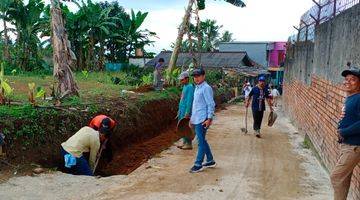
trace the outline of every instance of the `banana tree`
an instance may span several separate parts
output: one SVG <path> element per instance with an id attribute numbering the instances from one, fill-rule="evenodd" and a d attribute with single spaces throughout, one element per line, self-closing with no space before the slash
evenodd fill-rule
<path id="1" fill-rule="evenodd" d="M 60 94 L 60 98 L 72 95 L 79 95 L 78 88 L 77 83 L 76 85 L 75 79 L 70 67 L 72 63 L 71 53 L 71 49 L 69 47 L 70 42 L 69 42 L 63 18 L 59 0 L 51 0 L 51 21 L 52 39 L 53 53 L 54 69 L 53 73 L 54 77 L 58 80 L 58 84 L 57 89 Z"/>
<path id="2" fill-rule="evenodd" d="M 131 11 L 130 20 L 125 19 L 121 19 L 121 24 L 123 29 L 121 32 L 121 34 L 123 38 L 126 43 L 126 45 L 128 57 L 132 56 L 136 48 L 141 48 L 141 50 L 144 46 L 152 43 L 154 42 L 150 40 L 150 37 L 155 36 L 157 34 L 146 29 L 144 30 L 139 30 L 141 26 L 146 18 L 148 14 L 147 12 L 143 13 L 139 11 L 135 14 L 135 13 L 132 9 Z"/>
<path id="3" fill-rule="evenodd" d="M 81 25 L 81 29 L 86 31 L 86 41 L 88 45 L 87 64 L 90 68 L 90 69 L 94 69 L 94 64 L 97 63 L 98 69 L 102 69 L 105 59 L 104 60 L 105 46 L 105 40 L 115 34 L 111 32 L 111 28 L 118 26 L 115 22 L 121 20 L 116 17 L 112 17 L 108 14 L 114 9 L 111 6 L 104 8 L 98 3 L 94 3 L 90 0 L 88 0 L 87 3 L 82 5 L 78 13 L 81 17 L 78 19 L 83 21 Z M 96 57 L 95 52 L 96 44 L 100 44 L 99 45 L 98 55 Z"/>
<path id="4" fill-rule="evenodd" d="M 3 26 L 4 42 L 3 57 L 5 61 L 9 61 L 10 60 L 9 45 L 9 40 L 7 23 L 6 23 L 8 19 L 8 15 L 7 13 L 11 4 L 13 0 L 1 0 L 0 3 L 0 17 L 3 21 Z"/>
<path id="5" fill-rule="evenodd" d="M 171 73 L 176 66 L 176 64 L 178 56 L 184 35 L 188 26 L 194 5 L 196 6 L 198 10 L 202 10 L 206 8 L 205 7 L 206 0 L 189 0 L 189 2 L 183 18 L 183 20 L 179 28 L 178 34 L 173 51 L 169 62 L 168 71 Z M 245 7 L 245 3 L 241 0 L 223 0 L 226 2 L 238 7 Z M 167 77 L 167 79 L 170 79 L 170 77 Z M 171 81 L 170 80 L 166 80 L 169 81 Z"/>
<path id="6" fill-rule="evenodd" d="M 12 1 L 7 11 L 8 19 L 15 27 L 16 41 L 15 43 L 16 45 L 17 64 L 23 69 L 27 71 L 33 70 L 33 67 L 41 66 L 41 59 L 39 54 L 40 44 L 41 42 L 38 35 L 43 30 L 45 26 L 48 26 L 46 21 L 42 17 L 43 10 L 45 6 L 42 0 L 29 0 L 26 6 L 23 1 Z"/>
<path id="7" fill-rule="evenodd" d="M 0 68 L 0 105 L 3 104 L 5 104 L 7 101 L 7 97 L 11 95 L 13 91 L 13 90 L 7 82 L 4 77 L 4 63 L 1 63 Z"/>

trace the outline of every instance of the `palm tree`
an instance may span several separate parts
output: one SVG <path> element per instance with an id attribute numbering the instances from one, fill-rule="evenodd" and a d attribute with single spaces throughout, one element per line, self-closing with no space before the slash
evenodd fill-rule
<path id="1" fill-rule="evenodd" d="M 208 20 L 202 21 L 200 22 L 198 26 L 191 24 L 189 26 L 189 31 L 187 32 L 188 38 L 189 39 L 184 40 L 181 45 L 181 51 L 184 52 L 189 52 L 193 50 L 197 52 L 202 52 L 204 51 L 209 52 L 214 51 L 217 49 L 220 42 L 228 42 L 232 41 L 232 35 L 233 34 L 228 31 L 224 31 L 222 34 L 220 31 L 223 26 L 222 25 L 218 25 L 216 21 L 207 19 Z M 192 36 L 196 36 L 199 35 L 197 39 L 193 39 Z M 176 45 L 172 44 L 172 48 Z M 199 42 L 199 37 L 203 38 L 202 39 L 201 38 Z"/>
<path id="2" fill-rule="evenodd" d="M 188 25 L 191 16 L 193 5 L 196 4 L 198 10 L 199 8 L 200 10 L 205 8 L 205 0 L 196 0 L 189 0 L 188 6 L 185 12 L 185 14 L 182 22 L 179 28 L 178 34 L 174 48 L 170 59 L 168 68 L 168 72 L 171 73 L 176 66 L 175 66 L 182 42 L 183 37 L 186 32 L 186 28 Z M 245 7 L 245 3 L 241 0 L 223 0 L 226 2 L 238 7 Z"/>
<path id="3" fill-rule="evenodd" d="M 220 42 L 232 42 L 234 41 L 233 37 L 233 33 L 230 33 L 227 29 L 222 35 L 221 40 L 220 38 Z"/>
<path id="4" fill-rule="evenodd" d="M 56 77 L 58 81 L 58 88 L 57 86 L 58 91 L 61 95 L 60 98 L 71 95 L 78 95 L 78 87 L 70 67 L 72 62 L 69 44 L 67 33 L 65 29 L 64 20 L 62 14 L 59 0 L 51 0 L 51 22 L 53 51 L 54 71 L 53 70 L 54 77 Z"/>
<path id="5" fill-rule="evenodd" d="M 203 35 L 202 35 L 204 43 L 204 50 L 207 51 L 214 51 L 215 49 L 216 44 L 220 34 L 219 32 L 222 27 L 222 25 L 216 25 L 216 21 L 207 19 L 206 21 L 200 23 L 200 30 Z"/>

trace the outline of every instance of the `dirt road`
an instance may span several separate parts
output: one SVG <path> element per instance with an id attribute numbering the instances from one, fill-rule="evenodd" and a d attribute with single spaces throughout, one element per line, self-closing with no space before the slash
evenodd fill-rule
<path id="1" fill-rule="evenodd" d="M 208 134 L 208 140 L 212 148 L 215 159 L 219 165 L 214 169 L 209 169 L 197 174 L 191 174 L 187 171 L 192 165 L 196 151 L 186 151 L 180 150 L 173 146 L 147 162 L 128 176 L 115 176 L 98 179 L 87 177 L 76 177 L 59 173 L 43 175 L 39 177 L 25 177 L 13 179 L 4 184 L 0 185 L 0 199 L 119 199 L 232 199 L 242 199 L 251 200 L 255 199 L 278 200 L 302 199 L 307 200 L 317 200 L 332 199 L 328 175 L 315 158 L 310 151 L 301 147 L 302 138 L 284 117 L 280 116 L 275 126 L 271 128 L 264 126 L 262 139 L 255 138 L 251 131 L 245 136 L 240 130 L 244 125 L 244 109 L 239 106 L 230 106 L 217 114 L 216 119 Z M 253 120 L 249 117 L 250 125 Z"/>

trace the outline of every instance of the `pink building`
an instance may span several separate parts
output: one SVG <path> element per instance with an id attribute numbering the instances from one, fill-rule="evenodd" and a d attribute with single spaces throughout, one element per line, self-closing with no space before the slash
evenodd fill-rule
<path id="1" fill-rule="evenodd" d="M 286 50 L 286 42 L 272 42 L 274 43 L 269 43 L 268 50 L 268 67 L 270 68 L 274 68 L 278 67 L 283 66 L 285 60 Z"/>

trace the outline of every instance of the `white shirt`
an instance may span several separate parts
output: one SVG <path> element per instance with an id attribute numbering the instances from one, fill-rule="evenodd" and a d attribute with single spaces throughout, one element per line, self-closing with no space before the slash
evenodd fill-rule
<path id="1" fill-rule="evenodd" d="M 278 90 L 274 88 L 274 89 L 271 90 L 271 93 L 272 97 L 276 97 L 280 95 L 279 91 Z"/>
<path id="2" fill-rule="evenodd" d="M 245 98 L 247 98 L 248 97 L 250 92 L 251 92 L 252 88 L 251 86 L 247 86 L 243 89 L 245 93 Z"/>

